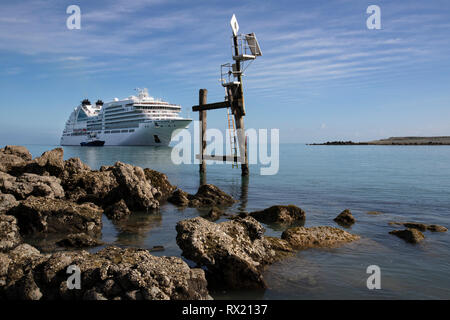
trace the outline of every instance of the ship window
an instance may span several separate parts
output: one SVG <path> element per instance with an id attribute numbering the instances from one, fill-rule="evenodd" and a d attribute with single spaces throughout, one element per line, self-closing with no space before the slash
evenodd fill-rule
<path id="1" fill-rule="evenodd" d="M 103 133 L 108 134 L 110 133 L 110 131 L 106 131 Z"/>
<path id="2" fill-rule="evenodd" d="M 127 133 L 129 131 L 127 130 L 121 130 L 122 133 Z"/>
<path id="3" fill-rule="evenodd" d="M 83 120 L 88 118 L 88 117 L 85 111 L 81 108 L 79 111 L 77 118 L 78 121 Z"/>
<path id="4" fill-rule="evenodd" d="M 130 132 L 134 132 L 136 130 L 132 129 L 130 130 L 128 131 Z"/>
<path id="5" fill-rule="evenodd" d="M 112 131 L 110 132 L 112 133 L 120 133 L 120 130 L 114 130 Z"/>

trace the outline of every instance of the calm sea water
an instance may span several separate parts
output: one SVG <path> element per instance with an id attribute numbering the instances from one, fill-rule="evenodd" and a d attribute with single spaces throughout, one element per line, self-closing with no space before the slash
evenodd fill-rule
<path id="1" fill-rule="evenodd" d="M 332 219 L 344 209 L 349 207 L 358 221 L 349 231 L 361 236 L 363 240 L 335 249 L 313 249 L 301 251 L 293 257 L 270 266 L 264 274 L 270 288 L 263 292 L 220 292 L 214 294 L 216 298 L 311 299 L 450 299 L 450 233 L 437 233 L 425 232 L 426 239 L 420 245 L 411 245 L 387 233 L 394 229 L 388 225 L 388 221 L 415 221 L 450 226 L 450 147 L 444 146 L 308 146 L 297 144 L 282 144 L 280 148 L 280 169 L 278 174 L 273 176 L 260 176 L 258 166 L 250 166 L 251 175 L 247 181 L 240 178 L 240 169 L 232 169 L 230 164 L 208 165 L 207 182 L 214 184 L 240 200 L 229 212 L 250 211 L 266 208 L 275 204 L 296 204 L 306 211 L 306 226 L 328 225 L 336 226 Z M 163 204 L 158 214 L 150 215 L 135 212 L 128 222 L 114 225 L 104 217 L 103 240 L 110 244 L 148 248 L 162 244 L 166 251 L 154 254 L 182 256 L 175 240 L 176 235 L 175 226 L 179 220 L 194 217 L 205 212 L 190 208 L 181 210 L 170 204 Z M 195 193 L 199 185 L 198 165 L 175 165 L 171 163 L 171 147 L 64 147 L 65 158 L 79 157 L 94 169 L 120 161 L 154 169 L 166 173 L 172 183 L 191 193 Z M 366 286 L 367 277 L 366 268 L 370 265 L 378 265 L 381 269 L 381 290 L 368 290 Z M 29 150 L 35 157 L 55 146 L 29 145 Z M 267 235 L 280 236 L 282 230 L 266 225 Z M 368 215 L 367 211 L 381 211 L 382 215 Z"/>

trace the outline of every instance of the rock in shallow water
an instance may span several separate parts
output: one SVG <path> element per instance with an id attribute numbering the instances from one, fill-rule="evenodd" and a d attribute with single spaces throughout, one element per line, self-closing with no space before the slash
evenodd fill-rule
<path id="1" fill-rule="evenodd" d="M 389 232 L 389 233 L 398 237 L 406 241 L 407 242 L 415 244 L 420 242 L 425 239 L 425 237 L 422 232 L 416 229 L 407 229 L 405 230 L 396 230 Z"/>
<path id="2" fill-rule="evenodd" d="M 77 233 L 81 232 L 89 234 L 97 234 L 101 232 L 102 222 L 102 216 L 103 210 L 92 203 L 77 204 L 66 200 L 58 199 L 53 199 L 30 197 L 9 211 L 8 214 L 15 216 L 17 219 L 21 234 L 29 235 L 36 233 Z"/>
<path id="3" fill-rule="evenodd" d="M 177 189 L 168 199 L 168 201 L 174 204 L 180 206 L 201 207 L 230 206 L 236 202 L 233 197 L 229 195 L 217 187 L 211 184 L 205 184 L 200 187 L 195 195 L 191 195 L 187 193 L 180 189 Z"/>
<path id="4" fill-rule="evenodd" d="M 340 213 L 334 220 L 337 223 L 342 226 L 347 227 L 351 226 L 352 225 L 356 222 L 356 220 L 349 209 L 346 209 Z"/>
<path id="5" fill-rule="evenodd" d="M 184 207 L 182 206 L 188 206 L 190 201 L 189 200 L 189 194 L 180 189 L 176 189 L 168 199 L 169 202 L 178 206 Z"/>
<path id="6" fill-rule="evenodd" d="M 265 223 L 291 224 L 295 222 L 304 221 L 306 217 L 304 211 L 300 208 L 294 205 L 276 205 L 261 211 L 252 212 L 250 215 L 259 221 Z"/>
<path id="7" fill-rule="evenodd" d="M 302 227 L 290 228 L 283 232 L 281 238 L 285 240 L 295 249 L 301 249 L 321 247 L 336 247 L 349 242 L 355 241 L 360 239 L 359 235 L 354 235 L 338 228 L 326 226 L 318 226 L 316 227 Z"/>
<path id="8" fill-rule="evenodd" d="M 423 232 L 423 231 L 442 232 L 446 232 L 448 229 L 446 227 L 439 225 L 414 222 L 389 222 L 389 225 L 392 225 L 403 226 L 410 229 L 416 229 Z"/>
<path id="9" fill-rule="evenodd" d="M 367 214 L 372 215 L 382 215 L 383 213 L 384 212 L 376 211 L 368 211 Z"/>
<path id="10" fill-rule="evenodd" d="M 446 232 L 449 230 L 445 227 L 440 225 L 436 225 L 432 224 L 431 225 L 427 225 L 427 230 L 434 232 Z"/>
<path id="11" fill-rule="evenodd" d="M 59 299 L 113 300 L 130 299 L 160 300 L 165 299 L 186 299 L 195 300 L 211 298 L 207 290 L 207 284 L 203 269 L 190 269 L 187 264 L 179 258 L 173 257 L 154 257 L 147 250 L 127 248 L 108 247 L 95 254 L 90 254 L 85 251 L 59 252 L 49 255 L 42 255 L 35 249 L 29 246 L 22 249 L 22 254 L 11 253 L 7 255 L 0 253 L 0 279 L 4 284 L 0 289 L 0 295 L 7 299 L 24 298 L 22 292 L 28 292 L 28 299 L 44 299 L 48 300 Z M 76 265 L 81 273 L 81 290 L 68 290 L 67 285 L 68 275 L 66 271 L 69 265 Z M 20 267 L 24 267 L 22 272 L 16 272 Z"/>
<path id="12" fill-rule="evenodd" d="M 254 218 L 250 217 L 224 222 L 217 224 L 200 217 L 191 219 L 180 221 L 177 225 L 177 243 L 182 250 L 185 257 L 195 262 L 200 266 L 207 268 L 207 275 L 210 285 L 214 287 L 225 287 L 231 289 L 237 289 L 241 288 L 254 289 L 266 288 L 266 284 L 262 276 L 263 266 L 281 259 L 280 251 L 275 249 L 289 248 L 286 242 L 280 239 L 272 247 L 272 241 L 264 237 L 265 230 Z"/>
<path id="13" fill-rule="evenodd" d="M 166 174 L 153 170 L 147 168 L 143 170 L 146 178 L 150 183 L 150 184 L 158 190 L 157 199 L 161 202 L 166 201 L 177 187 L 174 186 L 170 183 Z"/>
<path id="14" fill-rule="evenodd" d="M 221 190 L 217 187 L 211 184 L 205 184 L 200 186 L 196 194 L 190 200 L 193 206 L 199 207 L 202 206 L 210 206 L 231 205 L 236 202 L 231 196 Z"/>
<path id="15" fill-rule="evenodd" d="M 123 199 L 121 199 L 121 200 L 112 205 L 107 207 L 105 210 L 105 215 L 110 219 L 116 221 L 124 219 L 128 217 L 131 213 Z"/>
<path id="16" fill-rule="evenodd" d="M 155 197 L 157 191 L 147 180 L 143 169 L 139 167 L 117 162 L 114 166 L 101 169 L 104 171 L 111 171 L 114 175 L 119 185 L 118 190 L 120 197 L 124 199 L 127 205 L 130 210 L 142 210 L 155 209 L 159 208 L 159 202 Z"/>

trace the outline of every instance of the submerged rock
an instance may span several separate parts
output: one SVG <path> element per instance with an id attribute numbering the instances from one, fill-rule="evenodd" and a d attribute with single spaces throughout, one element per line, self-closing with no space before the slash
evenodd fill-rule
<path id="1" fill-rule="evenodd" d="M 350 226 L 356 222 L 356 220 L 349 209 L 346 209 L 340 213 L 334 220 L 336 222 L 340 225 L 343 226 L 347 227 Z"/>
<path id="2" fill-rule="evenodd" d="M 105 214 L 109 219 L 114 220 L 120 220 L 128 217 L 131 213 L 123 199 L 121 199 L 121 200 L 112 205 L 107 207 L 105 210 Z"/>
<path id="3" fill-rule="evenodd" d="M 8 251 L 14 248 L 22 242 L 21 236 L 20 236 L 16 218 L 8 215 L 0 214 L 0 252 Z"/>
<path id="4" fill-rule="evenodd" d="M 12 208 L 18 205 L 19 203 L 12 194 L 4 194 L 0 192 L 0 215 L 6 212 Z"/>
<path id="5" fill-rule="evenodd" d="M 161 252 L 165 250 L 164 246 L 160 245 L 156 245 L 156 246 L 151 247 L 153 248 L 148 249 L 149 252 Z"/>
<path id="6" fill-rule="evenodd" d="M 99 240 L 84 233 L 79 233 L 75 234 L 69 234 L 68 236 L 61 240 L 56 243 L 59 246 L 69 248 L 79 248 L 94 247 L 99 246 L 104 244 L 103 242 Z"/>
<path id="7" fill-rule="evenodd" d="M 355 241 L 360 239 L 359 235 L 354 235 L 338 228 L 326 226 L 318 226 L 316 227 L 297 227 L 288 229 L 282 233 L 281 238 L 287 241 L 294 249 L 302 249 L 320 247 L 336 247 L 349 242 Z"/>
<path id="8" fill-rule="evenodd" d="M 403 226 L 410 229 L 416 229 L 423 232 L 429 230 L 427 231 L 438 232 L 446 232 L 448 229 L 446 227 L 439 225 L 414 222 L 389 222 L 389 225 Z"/>
<path id="9" fill-rule="evenodd" d="M 39 299 L 52 300 L 56 299 L 93 300 L 116 300 L 129 299 L 134 300 L 143 299 L 148 300 L 181 299 L 197 300 L 202 299 L 211 299 L 208 293 L 204 271 L 200 269 L 190 269 L 186 263 L 179 258 L 173 257 L 154 257 L 147 250 L 127 248 L 109 247 L 93 254 L 83 251 L 58 252 L 51 255 L 44 256 L 35 249 L 27 245 L 19 250 L 20 246 L 12 251 L 8 255 L 0 253 L 0 280 L 4 285 L 0 287 L 0 296 L 9 299 Z M 70 290 L 67 286 L 67 268 L 72 265 L 77 266 L 81 273 L 81 288 Z M 28 292 L 25 296 L 22 292 Z M 18 253 L 13 251 L 23 251 Z"/>
<path id="10" fill-rule="evenodd" d="M 425 237 L 422 232 L 416 229 L 407 229 L 405 230 L 396 230 L 389 232 L 389 233 L 398 237 L 410 243 L 416 244 L 425 239 Z"/>
<path id="11" fill-rule="evenodd" d="M 445 232 L 449 230 L 445 227 L 444 226 L 431 224 L 432 225 L 427 225 L 427 230 L 434 232 Z"/>
<path id="12" fill-rule="evenodd" d="M 214 208 L 210 209 L 208 213 L 205 217 L 206 218 L 211 221 L 215 221 L 219 219 L 223 214 L 223 212 L 219 209 L 216 207 L 212 207 Z"/>
<path id="13" fill-rule="evenodd" d="M 300 208 L 294 205 L 276 205 L 261 211 L 251 212 L 250 215 L 259 221 L 265 223 L 269 223 L 290 224 L 295 222 L 304 221 L 306 217 L 305 216 L 305 212 Z"/>
<path id="14" fill-rule="evenodd" d="M 166 174 L 153 170 L 146 168 L 144 171 L 145 176 L 149 183 L 159 191 L 159 194 L 155 197 L 161 202 L 165 201 L 169 198 L 176 188 L 176 186 L 174 186 L 170 183 Z"/>
<path id="15" fill-rule="evenodd" d="M 90 234 L 97 234 L 101 232 L 102 222 L 102 216 L 103 210 L 92 203 L 79 204 L 65 200 L 59 199 L 53 199 L 30 197 L 9 211 L 8 214 L 15 216 L 17 219 L 21 234 L 48 233 L 65 233 L 63 232 L 77 233 L 82 232 Z"/>
<path id="16" fill-rule="evenodd" d="M 380 215 L 384 213 L 377 211 L 376 211 L 368 211 L 367 214 L 372 215 Z"/>
<path id="17" fill-rule="evenodd" d="M 207 275 L 210 285 L 217 287 L 224 287 L 232 289 L 242 288 L 255 289 L 267 288 L 262 275 L 263 267 L 281 258 L 280 254 L 276 249 L 283 247 L 279 242 L 284 242 L 284 247 L 288 248 L 288 244 L 281 240 L 272 248 L 273 241 L 264 238 L 264 229 L 254 218 L 250 217 L 228 221 L 217 224 L 200 217 L 179 221 L 176 227 L 177 231 L 177 244 L 182 250 L 185 257 L 195 262 L 200 266 L 207 268 Z"/>

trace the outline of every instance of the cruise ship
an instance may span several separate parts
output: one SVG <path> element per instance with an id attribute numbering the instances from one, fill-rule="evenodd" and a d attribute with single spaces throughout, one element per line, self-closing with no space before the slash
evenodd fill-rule
<path id="1" fill-rule="evenodd" d="M 72 112 L 65 126 L 61 139 L 61 145 L 71 146 L 90 145 L 100 141 L 101 145 L 112 146 L 167 146 L 177 133 L 188 126 L 192 120 L 180 117 L 181 106 L 169 103 L 149 96 L 147 89 L 137 89 L 137 96 L 131 96 L 126 99 L 120 100 L 116 98 L 111 102 L 104 103 L 99 99 L 94 106 L 86 99 Z"/>

